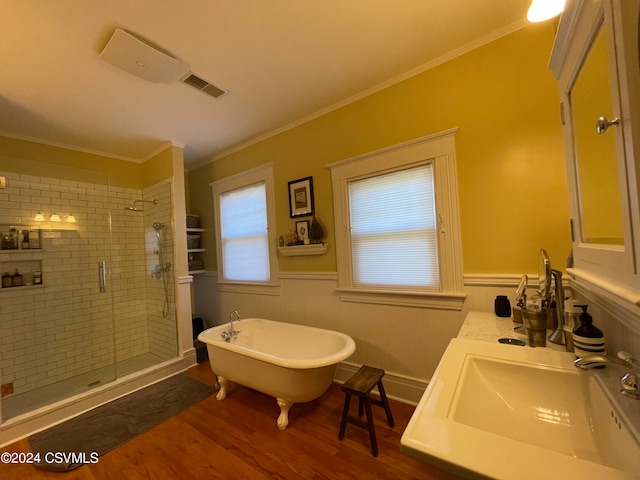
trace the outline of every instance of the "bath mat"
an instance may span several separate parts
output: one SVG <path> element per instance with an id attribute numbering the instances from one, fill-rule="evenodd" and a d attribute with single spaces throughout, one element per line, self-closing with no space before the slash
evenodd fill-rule
<path id="1" fill-rule="evenodd" d="M 179 374 L 96 408 L 28 438 L 37 468 L 54 471 L 68 471 L 85 464 L 97 463 L 99 456 L 117 447 L 206 398 L 214 392 L 214 388 L 186 374 Z"/>

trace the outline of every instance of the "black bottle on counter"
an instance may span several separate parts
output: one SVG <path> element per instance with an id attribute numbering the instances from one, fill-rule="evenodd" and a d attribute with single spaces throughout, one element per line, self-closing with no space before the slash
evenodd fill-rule
<path id="1" fill-rule="evenodd" d="M 583 311 L 579 318 L 580 324 L 573 329 L 574 354 L 579 358 L 587 355 L 596 354 L 605 354 L 606 352 L 603 332 L 592 324 L 592 317 L 587 312 L 588 305 L 578 305 Z"/>
<path id="2" fill-rule="evenodd" d="M 501 317 L 507 317 L 505 318 L 511 317 L 511 307 L 510 302 L 507 296 L 503 295 L 498 295 L 494 302 L 494 307 L 496 316 Z"/>

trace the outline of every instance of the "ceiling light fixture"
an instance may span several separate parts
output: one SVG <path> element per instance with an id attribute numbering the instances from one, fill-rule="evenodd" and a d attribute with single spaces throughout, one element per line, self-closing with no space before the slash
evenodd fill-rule
<path id="1" fill-rule="evenodd" d="M 564 9 L 566 0 L 533 0 L 531 5 L 527 13 L 527 20 L 531 22 L 541 22 L 552 18 L 560 14 Z"/>

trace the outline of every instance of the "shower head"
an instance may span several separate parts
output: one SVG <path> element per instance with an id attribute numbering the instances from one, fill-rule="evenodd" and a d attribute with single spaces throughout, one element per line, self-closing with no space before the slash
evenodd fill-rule
<path id="1" fill-rule="evenodd" d="M 163 223 L 155 222 L 152 226 L 155 231 L 157 232 L 160 230 L 164 229 L 165 225 Z"/>
<path id="2" fill-rule="evenodd" d="M 136 200 L 134 201 L 132 206 L 126 207 L 123 209 L 125 210 L 137 212 L 144 212 L 144 210 L 140 208 L 137 204 L 140 203 L 149 203 L 155 205 L 159 202 L 155 199 L 150 201 L 148 200 Z"/>

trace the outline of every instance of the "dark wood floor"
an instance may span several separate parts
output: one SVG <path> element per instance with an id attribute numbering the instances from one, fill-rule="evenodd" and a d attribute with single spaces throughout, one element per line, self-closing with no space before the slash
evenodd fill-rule
<path id="1" fill-rule="evenodd" d="M 382 409 L 373 407 L 380 453 L 376 459 L 371 455 L 367 431 L 349 424 L 343 442 L 337 439 L 344 395 L 335 383 L 324 396 L 313 402 L 294 405 L 289 413 L 289 426 L 283 432 L 277 429 L 275 422 L 279 412 L 275 399 L 239 386 L 234 387 L 222 403 L 212 396 L 158 426 L 100 457 L 98 463 L 84 466 L 67 473 L 46 472 L 29 465 L 0 464 L 0 479 L 62 479 L 66 480 L 117 479 L 321 479 L 449 479 L 453 477 L 433 469 L 399 452 L 399 440 L 415 407 L 391 400 L 391 407 L 396 424 L 395 428 L 389 429 Z M 207 362 L 190 369 L 188 373 L 212 385 L 215 379 Z M 29 446 L 26 438 L 1 450 L 10 452 L 29 452 Z M 351 403 L 355 414 L 356 402 Z"/>

